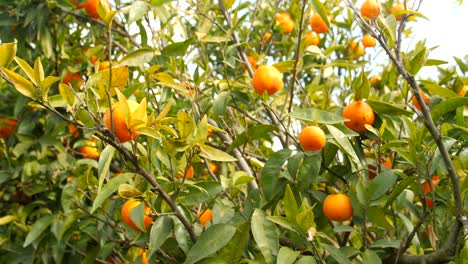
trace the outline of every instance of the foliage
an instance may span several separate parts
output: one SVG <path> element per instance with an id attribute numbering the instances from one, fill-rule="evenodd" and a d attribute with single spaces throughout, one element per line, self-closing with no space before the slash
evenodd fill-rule
<path id="1" fill-rule="evenodd" d="M 396 0 L 381 1 L 381 15 L 372 20 L 360 17 L 358 1 L 284 1 L 279 4 L 265 1 L 111 1 L 111 8 L 101 0 L 97 10 L 99 18 L 93 19 L 86 10 L 75 8 L 86 1 L 55 0 L 0 0 L 0 63 L 0 117 L 18 120 L 13 135 L 0 137 L 0 263 L 142 263 L 141 249 L 146 250 L 149 263 L 351 263 L 408 262 L 414 259 L 430 263 L 447 262 L 462 263 L 468 253 L 461 238 L 467 186 L 467 99 L 462 92 L 468 84 L 468 58 L 455 58 L 456 67 L 434 58 L 423 41 L 402 49 L 401 40 L 424 15 L 412 10 L 389 13 Z M 274 65 L 282 73 L 284 88 L 272 94 L 257 94 L 252 85 L 253 65 Z M 346 126 L 342 113 L 345 105 L 364 99 L 376 114 L 373 124 L 366 123 L 364 131 L 355 132 Z M 328 220 L 321 209 L 324 199 L 335 192 L 349 195 L 353 213 L 351 221 L 337 222 Z M 298 138 L 302 128 L 310 125 L 319 126 L 326 134 L 326 146 L 316 151 L 302 150 Z M 123 144 L 116 135 L 115 125 L 106 124 L 103 114 L 119 101 L 119 127 L 140 135 Z M 309 18 L 316 12 L 331 30 L 320 35 L 319 45 L 306 46 L 303 36 L 310 31 Z M 377 45 L 359 56 L 354 48 L 365 33 L 377 38 Z M 290 34 L 275 23 L 278 12 L 288 12 L 295 23 Z M 124 217 L 137 228 L 126 225 L 121 215 L 121 208 L 129 198 L 141 201 Z M 96 160 L 79 152 L 94 141 L 100 154 Z M 420 77 L 421 68 L 437 66 L 440 75 L 433 79 Z M 205 210 L 212 210 L 213 220 L 200 223 L 199 217 Z M 378 66 L 373 57 L 390 56 L 390 62 Z M 420 88 L 431 97 L 426 107 L 418 93 Z M 422 104 L 420 111 L 411 104 L 413 96 Z M 441 180 L 425 190 L 434 175 Z M 67 83 L 63 77 L 73 75 L 81 77 Z M 154 222 L 145 229 L 148 215 Z M 406 1 L 414 9 L 417 1 Z M 370 82 L 375 74 L 381 78 Z"/>

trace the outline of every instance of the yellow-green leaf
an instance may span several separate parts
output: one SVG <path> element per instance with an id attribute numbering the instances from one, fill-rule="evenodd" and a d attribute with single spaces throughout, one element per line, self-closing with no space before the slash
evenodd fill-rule
<path id="1" fill-rule="evenodd" d="M 72 91 L 72 88 L 69 86 L 62 83 L 60 83 L 59 86 L 59 92 L 62 97 L 67 104 L 73 106 L 75 101 L 75 97 Z"/>
<path id="2" fill-rule="evenodd" d="M 229 162 L 233 161 L 237 161 L 237 159 L 227 153 L 207 145 L 202 144 L 201 146 L 200 144 L 200 156 L 204 157 L 210 160 L 219 161 Z"/>
<path id="3" fill-rule="evenodd" d="M 5 216 L 0 218 L 0 226 L 8 224 L 11 222 L 15 221 L 18 218 L 15 216 L 11 215 L 7 215 Z"/>
<path id="4" fill-rule="evenodd" d="M 16 40 L 15 42 L 11 43 L 5 43 L 1 45 L 0 46 L 0 67 L 7 67 L 11 62 L 14 58 L 16 54 L 17 46 Z"/>
<path id="5" fill-rule="evenodd" d="M 15 57 L 14 59 L 23 71 L 28 77 L 35 85 L 38 85 L 39 83 L 35 77 L 35 73 L 32 67 L 25 61 L 18 57 Z"/>
<path id="6" fill-rule="evenodd" d="M 34 67 L 34 76 L 37 83 L 41 83 L 44 79 L 44 71 L 40 58 L 38 57 L 35 62 Z"/>
<path id="7" fill-rule="evenodd" d="M 33 84 L 25 78 L 18 74 L 14 72 L 2 67 L 2 69 L 1 70 L 4 76 L 7 80 L 8 81 L 14 85 L 18 92 L 19 92 L 25 96 L 31 98 L 35 98 L 35 88 Z"/>

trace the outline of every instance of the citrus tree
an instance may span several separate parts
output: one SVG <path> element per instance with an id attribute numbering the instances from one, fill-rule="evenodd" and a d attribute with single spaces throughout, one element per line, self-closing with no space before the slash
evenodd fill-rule
<path id="1" fill-rule="evenodd" d="M 468 58 L 457 55 L 455 67 L 430 55 L 431 49 L 422 41 L 405 45 L 413 24 L 427 17 L 417 11 L 422 1 L 248 1 L 213 1 L 0 0 L 1 15 L 0 78 L 0 263 L 454 263 L 463 263 L 468 257 L 466 242 L 468 223 L 466 216 L 467 121 L 466 104 Z M 419 74 L 422 67 L 437 67 L 440 75 L 426 78 Z"/>

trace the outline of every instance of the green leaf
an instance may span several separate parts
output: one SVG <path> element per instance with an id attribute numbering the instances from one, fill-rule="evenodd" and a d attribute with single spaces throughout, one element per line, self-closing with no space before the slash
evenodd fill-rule
<path id="1" fill-rule="evenodd" d="M 375 251 L 368 249 L 366 249 L 364 253 L 362 255 L 363 264 L 381 264 L 382 262 L 381 260 Z"/>
<path id="2" fill-rule="evenodd" d="M 193 37 L 182 42 L 177 42 L 170 44 L 164 48 L 161 52 L 162 55 L 167 56 L 182 56 L 186 55 L 187 51 L 187 50 L 193 42 Z"/>
<path id="3" fill-rule="evenodd" d="M 6 67 L 12 62 L 16 55 L 17 47 L 17 43 L 16 41 L 12 43 L 4 43 L 1 45 L 0 46 L 0 67 Z"/>
<path id="4" fill-rule="evenodd" d="M 317 263 L 314 257 L 310 256 L 303 256 L 295 263 L 298 264 L 315 264 Z"/>
<path id="5" fill-rule="evenodd" d="M 215 253 L 227 244 L 235 234 L 236 230 L 234 226 L 226 224 L 216 224 L 211 226 L 204 232 L 202 234 L 187 254 L 186 261 L 183 263 L 190 264 L 195 263 Z"/>
<path id="6" fill-rule="evenodd" d="M 265 165 L 262 171 L 261 181 L 261 185 L 266 199 L 269 200 L 273 199 L 273 198 L 278 191 L 279 178 L 281 171 L 283 165 L 289 157 L 291 155 L 292 151 L 288 149 L 283 149 L 273 154 L 272 154 L 265 164 Z"/>
<path id="7" fill-rule="evenodd" d="M 352 227 L 348 225 L 338 225 L 333 228 L 333 231 L 337 233 L 346 232 L 356 232 L 356 230 Z"/>
<path id="8" fill-rule="evenodd" d="M 201 144 L 200 147 L 200 156 L 201 156 L 210 160 L 217 161 L 228 162 L 237 161 L 237 159 L 230 155 L 229 154 L 205 144 Z"/>
<path id="9" fill-rule="evenodd" d="M 250 235 L 250 225 L 249 221 L 244 223 L 237 226 L 237 230 L 235 234 L 228 244 L 219 251 L 217 258 L 219 260 L 228 260 L 228 263 L 237 263 L 242 257 L 244 251 L 248 244 Z"/>
<path id="10" fill-rule="evenodd" d="M 388 39 L 390 48 L 392 48 L 395 46 L 396 34 L 397 22 L 395 16 L 391 15 L 388 16 L 384 18 L 386 19 L 380 19 L 380 17 L 379 16 L 379 21 L 382 25 L 384 34 L 387 39 Z"/>
<path id="11" fill-rule="evenodd" d="M 394 184 L 398 177 L 392 170 L 387 170 L 377 175 L 373 181 L 371 183 L 369 187 L 369 192 L 371 199 L 372 200 L 376 200 L 378 199 L 386 193 Z"/>
<path id="12" fill-rule="evenodd" d="M 288 61 L 283 61 L 276 63 L 271 66 L 273 66 L 278 69 L 281 73 L 290 72 L 293 70 L 295 62 L 294 60 L 290 60 Z"/>
<path id="13" fill-rule="evenodd" d="M 172 230 L 174 227 L 174 222 L 173 222 L 171 217 L 163 215 L 164 216 L 159 216 L 154 222 L 150 233 L 148 253 L 148 258 L 149 258 L 163 245 L 166 240 L 171 234 Z"/>
<path id="14" fill-rule="evenodd" d="M 340 264 L 351 264 L 351 263 L 345 254 L 340 251 L 340 250 L 333 247 L 327 244 L 321 243 L 320 243 L 324 249 L 328 251 L 333 259 L 334 259 Z"/>
<path id="15" fill-rule="evenodd" d="M 62 83 L 60 83 L 58 89 L 59 87 L 59 92 L 63 99 L 68 105 L 73 106 L 74 106 L 75 101 L 75 97 L 72 91 L 73 88 L 69 86 Z"/>
<path id="16" fill-rule="evenodd" d="M 16 218 L 18 217 L 11 215 L 7 215 L 0 218 L 0 226 L 8 224 L 18 219 Z"/>
<path id="17" fill-rule="evenodd" d="M 308 188 L 310 188 L 310 184 L 318 177 L 321 167 L 321 163 L 322 159 L 321 155 L 316 155 L 304 156 L 303 161 L 298 173 L 297 178 L 297 182 L 296 187 L 300 190 L 304 190 Z"/>
<path id="18" fill-rule="evenodd" d="M 295 222 L 296 215 L 299 213 L 299 209 L 295 198 L 290 186 L 288 185 L 287 184 L 283 200 L 285 213 L 289 221 L 291 221 Z"/>
<path id="19" fill-rule="evenodd" d="M 144 231 L 146 232 L 146 228 L 144 222 L 145 212 L 144 207 L 145 209 L 145 205 L 143 201 L 136 206 L 134 207 L 130 210 L 130 217 L 132 221 L 136 226 L 139 230 Z"/>
<path id="20" fill-rule="evenodd" d="M 417 177 L 407 177 L 407 178 L 399 182 L 395 188 L 394 188 L 389 197 L 388 197 L 385 205 L 384 208 L 387 208 L 408 186 L 416 182 L 417 182 Z"/>
<path id="21" fill-rule="evenodd" d="M 327 14 L 321 2 L 322 1 L 316 0 L 312 0 L 311 2 L 314 9 L 320 16 L 327 26 L 329 29 L 330 27 L 330 22 L 329 22 Z"/>
<path id="22" fill-rule="evenodd" d="M 410 111 L 405 110 L 403 105 L 400 105 L 392 103 L 391 104 L 386 102 L 374 100 L 367 100 L 366 102 L 371 106 L 376 113 L 390 115 L 394 115 L 398 116 L 400 115 L 411 116 L 414 114 Z"/>
<path id="23" fill-rule="evenodd" d="M 8 79 L 6 80 L 10 82 L 15 86 L 16 90 L 25 96 L 29 98 L 35 98 L 36 91 L 34 85 L 30 81 L 18 74 L 14 72 L 2 67 L 1 70 L 3 74 Z"/>
<path id="24" fill-rule="evenodd" d="M 156 51 L 151 48 L 141 48 L 126 55 L 117 65 L 120 66 L 131 66 L 138 67 L 142 66 L 146 63 L 148 63 L 153 59 L 156 54 Z"/>
<path id="25" fill-rule="evenodd" d="M 300 254 L 300 252 L 292 250 L 292 249 L 282 246 L 279 251 L 277 260 L 277 264 L 290 264 L 294 263 L 297 258 Z"/>
<path id="26" fill-rule="evenodd" d="M 105 200 L 112 194 L 117 191 L 118 187 L 122 184 L 125 183 L 135 175 L 134 173 L 125 173 L 117 177 L 115 177 L 110 180 L 105 184 L 100 192 L 99 192 L 94 200 L 93 205 L 90 212 L 93 213 L 96 209 L 100 207 Z"/>
<path id="27" fill-rule="evenodd" d="M 352 87 L 354 92 L 354 99 L 355 101 L 359 101 L 368 97 L 370 92 L 370 87 L 367 75 L 366 74 L 364 69 L 362 69 L 360 75 L 354 79 L 352 83 Z"/>
<path id="28" fill-rule="evenodd" d="M 443 64 L 447 64 L 448 62 L 446 61 L 434 59 L 428 59 L 425 64 L 425 66 L 438 66 Z"/>
<path id="29" fill-rule="evenodd" d="M 260 125 L 256 125 L 250 126 L 243 132 L 237 136 L 227 150 L 227 152 L 229 152 L 236 148 L 245 144 L 253 140 L 258 139 L 265 138 L 270 136 L 269 133 L 270 133 L 277 130 L 277 127 L 273 125 L 268 125 L 258 124 Z"/>
<path id="30" fill-rule="evenodd" d="M 45 230 L 45 229 L 51 225 L 55 218 L 55 215 L 48 215 L 41 218 L 35 222 L 30 231 L 26 237 L 23 247 L 27 247 L 28 246 L 36 240 Z"/>
<path id="31" fill-rule="evenodd" d="M 187 191 L 181 194 L 179 199 L 181 203 L 188 206 L 210 201 L 210 200 L 214 200 L 217 196 L 221 194 L 223 190 L 221 183 L 217 182 L 200 182 L 198 183 L 189 185 L 189 184 L 186 185 Z"/>
<path id="32" fill-rule="evenodd" d="M 276 227 L 273 223 L 266 219 L 266 215 L 263 211 L 259 209 L 255 209 L 251 221 L 251 229 L 254 239 L 264 258 L 266 263 L 274 263 L 277 255 L 278 255 L 279 241 L 279 236 Z"/>
<path id="33" fill-rule="evenodd" d="M 459 97 L 455 98 L 449 98 L 446 100 L 441 101 L 441 102 L 431 109 L 431 113 L 432 119 L 436 121 L 440 119 L 443 115 L 449 112 L 456 110 L 457 108 L 468 104 L 468 97 Z"/>
<path id="34" fill-rule="evenodd" d="M 303 234 L 307 231 L 302 229 L 301 228 L 301 227 L 289 220 L 285 217 L 279 216 L 267 216 L 266 219 L 282 227 L 294 232 L 298 234 Z"/>
<path id="35" fill-rule="evenodd" d="M 343 118 L 341 115 L 337 115 L 337 114 L 313 108 L 306 108 L 302 109 L 298 109 L 290 113 L 289 116 L 290 116 L 297 119 L 310 122 L 316 122 L 320 124 L 333 124 L 342 123 L 346 121 L 348 119 Z"/>
<path id="36" fill-rule="evenodd" d="M 148 12 L 150 8 L 150 6 L 144 1 L 135 1 L 130 5 L 124 8 L 129 11 L 128 19 L 128 23 L 129 25 L 136 21 L 141 20 L 141 18 L 145 16 Z"/>
<path id="37" fill-rule="evenodd" d="M 375 241 L 371 246 L 370 244 L 370 248 L 399 248 L 400 246 L 400 241 L 396 240 L 387 240 L 381 239 L 383 240 L 379 240 Z"/>
<path id="38" fill-rule="evenodd" d="M 115 148 L 111 145 L 107 145 L 101 153 L 100 153 L 98 165 L 98 172 L 99 178 L 98 193 L 100 192 L 105 178 L 108 176 L 110 165 L 112 161 L 113 156 L 115 152 Z"/>
<path id="39" fill-rule="evenodd" d="M 302 209 L 296 216 L 296 220 L 297 224 L 303 228 L 304 230 L 308 230 L 311 228 L 316 226 L 315 221 L 315 217 L 312 208 L 307 208 L 306 210 Z"/>
<path id="40" fill-rule="evenodd" d="M 359 165 L 360 164 L 360 160 L 357 156 L 349 140 L 344 134 L 344 133 L 339 130 L 333 126 L 329 125 L 327 125 L 327 127 L 329 131 L 332 135 L 338 147 L 350 157 L 355 163 Z"/>

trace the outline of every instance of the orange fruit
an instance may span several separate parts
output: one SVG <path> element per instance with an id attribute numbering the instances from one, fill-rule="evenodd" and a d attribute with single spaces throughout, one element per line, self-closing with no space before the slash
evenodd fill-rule
<path id="1" fill-rule="evenodd" d="M 304 35 L 304 43 L 305 47 L 307 47 L 313 45 L 318 46 L 320 41 L 320 37 L 317 33 L 313 32 L 309 32 Z"/>
<path id="2" fill-rule="evenodd" d="M 323 212 L 329 220 L 338 221 L 346 221 L 351 219 L 353 213 L 353 209 L 349 198 L 347 195 L 340 193 L 336 194 L 331 194 L 327 196 L 323 203 Z"/>
<path id="3" fill-rule="evenodd" d="M 412 100 L 413 104 L 415 107 L 416 108 L 420 111 L 422 110 L 421 107 L 421 106 L 418 101 L 416 97 L 417 96 L 413 96 Z M 424 92 L 420 91 L 420 93 L 426 105 L 429 103 L 430 99 Z"/>
<path id="4" fill-rule="evenodd" d="M 372 86 L 376 88 L 376 89 L 380 89 L 381 87 L 381 77 L 379 76 L 373 76 L 370 80 L 371 87 Z"/>
<path id="5" fill-rule="evenodd" d="M 120 102 L 117 102 L 112 105 L 113 114 L 112 116 L 114 123 L 114 131 L 118 139 L 123 143 L 128 141 L 132 139 L 136 139 L 139 135 L 139 133 L 135 132 L 137 129 L 145 126 L 147 121 L 147 117 L 145 115 L 143 118 L 144 124 L 139 124 L 129 128 L 127 125 L 125 116 L 124 103 Z M 135 112 L 139 105 L 136 101 L 128 100 L 129 112 L 129 117 L 128 124 L 132 123 L 133 119 L 132 115 Z M 110 114 L 110 107 L 104 114 L 103 120 L 106 126 L 110 130 L 112 130 L 112 126 Z"/>
<path id="6" fill-rule="evenodd" d="M 80 152 L 83 156 L 84 158 L 93 159 L 98 159 L 100 155 L 100 151 L 97 149 L 95 140 L 89 140 L 87 141 L 86 141 L 85 145 L 80 148 Z"/>
<path id="7" fill-rule="evenodd" d="M 404 5 L 402 2 L 399 2 L 397 3 L 392 7 L 390 11 L 392 15 L 393 15 L 397 18 L 395 19 L 399 21 L 401 20 L 403 15 L 399 14 L 401 15 L 394 15 L 398 12 L 405 10 Z"/>
<path id="8" fill-rule="evenodd" d="M 364 48 L 361 43 L 352 41 L 349 47 L 353 55 L 354 59 L 357 59 L 365 54 Z"/>
<path id="9" fill-rule="evenodd" d="M 189 180 L 194 178 L 194 170 L 193 166 L 190 166 L 187 170 L 186 174 L 185 172 L 185 179 Z M 183 171 L 180 171 L 176 174 L 176 178 L 181 179 L 184 177 L 184 175 Z"/>
<path id="10" fill-rule="evenodd" d="M 434 204 L 433 200 L 429 198 L 425 198 L 426 204 L 430 209 L 432 209 L 434 205 Z"/>
<path id="11" fill-rule="evenodd" d="M 314 13 L 310 19 L 309 23 L 311 26 L 313 31 L 317 33 L 325 33 L 329 31 L 329 29 L 321 17 L 318 13 Z"/>
<path id="12" fill-rule="evenodd" d="M 273 66 L 269 65 L 263 65 L 258 67 L 254 74 L 253 79 L 253 85 L 254 89 L 259 95 L 263 95 L 266 91 L 270 96 L 283 88 L 283 75 L 278 69 Z"/>
<path id="13" fill-rule="evenodd" d="M 85 9 L 86 11 L 91 17 L 95 19 L 99 19 L 98 8 L 99 4 L 99 0 L 89 0 L 83 3 L 78 6 L 78 9 Z M 75 4 L 77 4 L 78 0 L 74 0 Z M 110 6 L 108 1 L 106 1 L 108 6 Z"/>
<path id="14" fill-rule="evenodd" d="M 121 210 L 121 216 L 124 222 L 133 229 L 137 231 L 141 231 L 135 224 L 131 218 L 131 210 L 137 206 L 141 203 L 140 201 L 133 199 L 129 199 L 131 200 L 126 201 L 122 207 Z M 145 229 L 149 229 L 148 228 L 152 223 L 152 219 L 149 215 L 151 214 L 151 208 L 145 205 L 144 208 L 144 223 Z"/>
<path id="15" fill-rule="evenodd" d="M 79 88 L 82 86 L 83 82 L 83 80 L 80 74 L 78 73 L 72 73 L 68 71 L 67 71 L 64 76 L 63 81 L 64 84 Z"/>
<path id="16" fill-rule="evenodd" d="M 99 65 L 99 69 L 97 70 L 101 71 L 110 67 L 110 62 L 106 60 L 107 61 L 102 61 Z"/>
<path id="17" fill-rule="evenodd" d="M 360 11 L 361 11 L 361 15 L 370 19 L 373 19 L 380 15 L 380 10 L 377 4 L 376 0 L 366 0 L 363 4 Z"/>
<path id="18" fill-rule="evenodd" d="M 148 264 L 147 253 L 147 251 L 140 248 L 139 253 L 138 251 L 138 256 L 141 256 L 141 264 Z"/>
<path id="19" fill-rule="evenodd" d="M 426 195 L 427 194 L 433 190 L 435 190 L 436 186 L 440 181 L 439 177 L 436 175 L 432 176 L 432 177 L 430 186 L 429 183 L 426 181 L 424 181 L 421 185 L 423 189 L 423 193 Z"/>
<path id="20" fill-rule="evenodd" d="M 464 97 L 466 93 L 468 90 L 468 85 L 464 85 L 463 87 L 458 94 L 459 96 Z"/>
<path id="21" fill-rule="evenodd" d="M 255 70 L 257 67 L 257 62 L 254 57 L 250 56 L 247 56 L 247 59 L 252 69 Z M 247 69 L 247 67 L 243 64 L 242 63 L 242 67 L 244 70 L 245 72 Z"/>
<path id="22" fill-rule="evenodd" d="M 276 26 L 281 30 L 282 34 L 288 34 L 292 32 L 294 27 L 294 22 L 291 17 L 289 13 L 285 12 L 279 12 L 275 17 L 276 22 Z"/>
<path id="23" fill-rule="evenodd" d="M 353 130 L 358 132 L 362 132 L 366 131 L 365 124 L 369 125 L 373 125 L 375 117 L 374 112 L 371 106 L 365 102 L 361 101 L 355 101 L 350 104 L 344 108 L 342 115 L 345 118 L 350 119 L 344 123 L 345 126 Z"/>
<path id="24" fill-rule="evenodd" d="M 272 35 L 272 33 L 270 32 L 266 32 L 263 37 L 263 41 L 266 42 L 267 42 L 271 39 Z"/>
<path id="25" fill-rule="evenodd" d="M 303 128 L 299 136 L 299 142 L 303 149 L 311 151 L 315 151 L 319 150 L 323 148 L 326 142 L 326 138 L 325 134 L 322 129 L 316 126 L 308 126 L 304 128 Z"/>
<path id="26" fill-rule="evenodd" d="M 197 215 L 202 226 L 203 227 L 205 227 L 207 222 L 211 222 L 213 221 L 213 217 L 212 210 L 208 209 L 207 209 L 203 211 L 200 211 Z"/>
<path id="27" fill-rule="evenodd" d="M 212 162 L 208 163 L 208 166 L 209 170 L 216 174 L 217 173 L 220 171 L 219 167 L 214 163 L 210 163 Z"/>
<path id="28" fill-rule="evenodd" d="M 365 48 L 374 47 L 375 47 L 376 43 L 376 39 L 368 34 L 364 35 L 364 36 L 362 40 L 362 43 Z"/>
<path id="29" fill-rule="evenodd" d="M 214 131 L 212 128 L 208 127 L 207 136 L 207 137 L 211 137 L 213 135 Z"/>
<path id="30" fill-rule="evenodd" d="M 6 139 L 10 138 L 14 131 L 15 131 L 17 123 L 17 120 L 11 119 L 3 118 L 1 119 L 0 120 L 0 137 L 6 138 Z"/>
<path id="31" fill-rule="evenodd" d="M 79 131 L 77 127 L 73 124 L 68 124 L 68 130 L 71 135 L 75 138 L 79 137 Z"/>
<path id="32" fill-rule="evenodd" d="M 380 173 L 380 171 L 377 171 L 377 169 L 374 165 L 370 164 L 368 165 L 369 173 L 369 179 L 372 180 L 373 180 L 378 173 Z M 381 165 L 385 166 L 386 168 L 390 169 L 392 168 L 392 164 L 390 159 L 388 156 L 386 159 L 381 162 Z"/>

